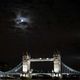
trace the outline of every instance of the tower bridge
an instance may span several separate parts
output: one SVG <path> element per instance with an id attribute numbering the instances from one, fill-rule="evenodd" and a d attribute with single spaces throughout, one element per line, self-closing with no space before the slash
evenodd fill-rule
<path id="1" fill-rule="evenodd" d="M 71 68 L 66 65 L 61 61 L 61 57 L 60 54 L 54 54 L 52 58 L 31 58 L 28 54 L 27 52 L 27 54 L 23 56 L 22 61 L 21 63 L 12 69 L 6 72 L 4 72 L 0 71 L 0 77 L 10 77 L 16 75 L 16 76 L 25 77 L 30 77 L 40 75 L 47 75 L 53 77 L 58 77 L 62 78 L 63 75 L 67 75 L 65 76 L 71 75 L 76 75 L 74 74 L 79 75 L 80 75 L 80 72 Z M 32 68 L 31 70 L 31 62 L 48 62 L 46 61 L 51 62 L 52 62 L 53 65 L 52 72 L 44 73 L 46 72 L 36 72 L 36 74 Z M 45 64 L 44 67 L 46 68 Z"/>

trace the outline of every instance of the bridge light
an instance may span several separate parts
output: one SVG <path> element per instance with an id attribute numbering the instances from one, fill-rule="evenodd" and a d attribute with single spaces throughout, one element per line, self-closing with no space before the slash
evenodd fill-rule
<path id="1" fill-rule="evenodd" d="M 31 71 L 28 73 L 33 73 Z"/>
<path id="2" fill-rule="evenodd" d="M 27 75 L 23 74 L 23 78 L 24 77 Z"/>
<path id="3" fill-rule="evenodd" d="M 61 74 L 59 72 L 59 77 L 61 77 Z"/>
<path id="4" fill-rule="evenodd" d="M 27 75 L 26 73 L 25 77 L 29 77 L 28 73 Z"/>
<path id="5" fill-rule="evenodd" d="M 58 74 L 56 74 L 55 77 L 58 77 Z"/>
<path id="6" fill-rule="evenodd" d="M 20 74 L 20 78 L 21 77 L 24 75 Z"/>
<path id="7" fill-rule="evenodd" d="M 69 76 L 69 73 L 67 73 L 67 76 Z"/>
<path id="8" fill-rule="evenodd" d="M 50 58 L 45 58 L 48 60 Z"/>
<path id="9" fill-rule="evenodd" d="M 53 74 L 53 78 L 54 77 L 57 75 Z"/>
<path id="10" fill-rule="evenodd" d="M 41 60 L 43 58 L 38 58 Z"/>
<path id="11" fill-rule="evenodd" d="M 3 77 L 3 75 L 0 75 L 0 77 Z"/>
<path id="12" fill-rule="evenodd" d="M 33 70 L 30 70 L 29 73 L 32 73 Z"/>

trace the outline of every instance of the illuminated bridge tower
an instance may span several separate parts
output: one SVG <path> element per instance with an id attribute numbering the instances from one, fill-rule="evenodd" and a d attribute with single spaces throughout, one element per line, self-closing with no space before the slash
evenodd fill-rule
<path id="1" fill-rule="evenodd" d="M 61 58 L 60 54 L 54 54 L 53 57 L 53 65 L 54 77 L 60 77 L 61 78 L 62 77 L 61 72 Z"/>
<path id="2" fill-rule="evenodd" d="M 22 76 L 25 77 L 29 77 L 30 67 L 30 57 L 26 51 L 26 55 L 24 55 L 22 59 L 23 59 L 22 68 L 22 74 L 23 72 Z"/>

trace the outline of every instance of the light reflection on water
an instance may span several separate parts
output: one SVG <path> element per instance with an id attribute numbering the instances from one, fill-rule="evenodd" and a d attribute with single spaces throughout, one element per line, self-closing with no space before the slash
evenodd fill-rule
<path id="1" fill-rule="evenodd" d="M 0 79 L 1 80 L 54 80 L 52 79 Z"/>
<path id="2" fill-rule="evenodd" d="M 29 79 L 32 80 L 80 80 L 80 79 Z M 29 80 L 27 79 L 0 79 L 1 80 Z"/>
<path id="3" fill-rule="evenodd" d="M 55 80 L 53 79 L 0 79 L 1 80 Z M 61 78 L 61 80 L 62 80 L 62 79 Z"/>
<path id="4" fill-rule="evenodd" d="M 0 79 L 1 80 L 23 80 L 23 79 Z M 25 78 L 24 80 L 27 80 Z"/>
<path id="5" fill-rule="evenodd" d="M 29 80 L 27 79 L 0 79 L 1 80 Z M 32 80 L 45 80 L 43 79 L 29 79 Z M 49 79 L 44 79 L 47 80 L 51 80 Z"/>

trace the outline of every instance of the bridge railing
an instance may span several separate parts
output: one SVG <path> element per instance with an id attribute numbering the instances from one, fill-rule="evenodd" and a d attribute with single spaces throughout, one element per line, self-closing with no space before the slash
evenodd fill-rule
<path id="1" fill-rule="evenodd" d="M 69 73 L 72 74 L 70 73 L 75 74 L 80 74 L 80 71 L 78 71 L 69 67 L 62 62 L 62 69 L 65 69 L 61 71 L 64 71 L 61 73 Z"/>

